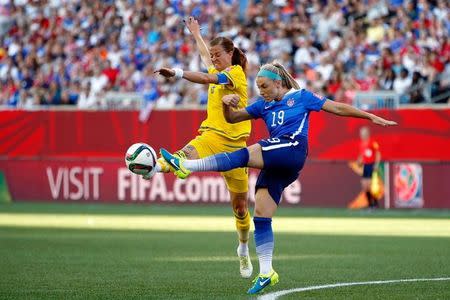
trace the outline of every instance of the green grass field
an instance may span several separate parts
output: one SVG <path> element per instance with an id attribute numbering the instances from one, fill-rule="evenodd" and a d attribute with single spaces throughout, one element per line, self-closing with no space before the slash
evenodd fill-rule
<path id="1" fill-rule="evenodd" d="M 33 204 L 32 203 L 0 204 L 0 299 L 253 299 L 245 294 L 252 280 L 239 278 L 238 262 L 235 256 L 236 235 L 229 207 L 182 207 L 131 205 Z M 450 211 L 379 211 L 373 212 L 330 209 L 281 208 L 274 219 L 275 243 L 274 267 L 280 275 L 280 283 L 265 293 L 325 284 L 402 279 L 450 277 Z M 450 280 L 444 280 L 340 287 L 292 293 L 277 299 L 450 299 Z M 257 261 L 252 240 L 251 251 L 257 272 Z"/>

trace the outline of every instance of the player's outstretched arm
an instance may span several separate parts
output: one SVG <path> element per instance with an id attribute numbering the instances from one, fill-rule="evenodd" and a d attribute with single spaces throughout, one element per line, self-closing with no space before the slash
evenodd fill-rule
<path id="1" fill-rule="evenodd" d="M 210 53 L 208 47 L 203 39 L 201 35 L 200 28 L 198 22 L 194 17 L 190 16 L 187 20 L 183 20 L 185 23 L 187 27 L 193 36 L 196 42 L 197 48 L 200 54 L 202 61 L 205 65 L 208 68 L 213 65 L 211 59 Z"/>
<path id="2" fill-rule="evenodd" d="M 179 78 L 183 78 L 189 81 L 196 83 L 203 84 L 218 83 L 218 77 L 216 74 L 212 74 L 200 72 L 188 71 L 184 71 L 180 69 L 176 68 L 175 69 L 167 68 L 162 68 L 155 71 L 153 72 L 159 74 L 167 78 L 174 77 Z"/>
<path id="3" fill-rule="evenodd" d="M 322 107 L 322 110 L 336 115 L 343 116 L 359 118 L 367 119 L 378 125 L 385 126 L 392 126 L 398 124 L 394 121 L 386 120 L 374 114 L 363 111 L 350 105 L 329 100 L 327 100 Z"/>
<path id="4" fill-rule="evenodd" d="M 251 115 L 247 112 L 245 108 L 236 110 L 233 108 L 237 108 L 240 100 L 239 96 L 235 94 L 229 94 L 231 95 L 226 95 L 222 98 L 223 106 L 223 113 L 225 118 L 228 123 L 236 123 L 252 119 Z"/>

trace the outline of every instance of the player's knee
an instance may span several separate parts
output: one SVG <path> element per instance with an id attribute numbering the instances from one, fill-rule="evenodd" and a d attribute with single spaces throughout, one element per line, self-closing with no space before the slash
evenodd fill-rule
<path id="1" fill-rule="evenodd" d="M 242 201 L 235 201 L 233 205 L 233 210 L 235 214 L 239 217 L 244 217 L 246 214 L 248 210 L 248 208 L 246 202 Z"/>
<path id="2" fill-rule="evenodd" d="M 233 195 L 232 198 L 233 210 L 237 217 L 244 217 L 247 213 L 248 210 L 247 199 L 246 195 Z"/>
<path id="3" fill-rule="evenodd" d="M 244 206 L 240 205 L 242 206 L 237 206 L 233 207 L 234 212 L 236 216 L 240 217 L 244 217 L 247 213 L 248 210 L 246 206 Z"/>

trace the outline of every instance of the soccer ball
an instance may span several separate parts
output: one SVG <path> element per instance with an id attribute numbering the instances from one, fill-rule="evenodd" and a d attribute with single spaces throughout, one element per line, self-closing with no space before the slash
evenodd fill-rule
<path id="1" fill-rule="evenodd" d="M 147 144 L 143 143 L 135 143 L 129 147 L 126 153 L 125 158 L 125 162 L 128 169 L 132 172 L 136 174 L 143 175 L 153 175 L 156 171 L 157 156 L 153 148 Z"/>

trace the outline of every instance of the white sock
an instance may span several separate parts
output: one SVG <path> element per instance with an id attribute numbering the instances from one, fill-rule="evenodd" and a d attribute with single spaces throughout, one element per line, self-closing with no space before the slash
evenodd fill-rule
<path id="1" fill-rule="evenodd" d="M 239 256 L 248 256 L 249 254 L 249 252 L 248 243 L 244 243 L 240 241 L 239 243 L 238 250 L 238 252 L 237 250 Z"/>
<path id="2" fill-rule="evenodd" d="M 272 243 L 268 243 L 261 246 L 257 247 L 257 252 L 259 261 L 260 269 L 260 274 L 267 275 L 271 272 L 272 268 L 272 261 L 273 245 L 273 241 Z"/>

